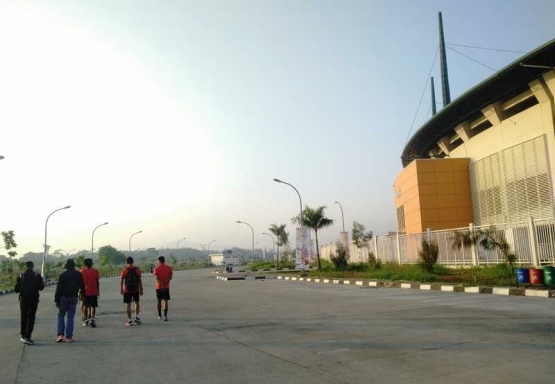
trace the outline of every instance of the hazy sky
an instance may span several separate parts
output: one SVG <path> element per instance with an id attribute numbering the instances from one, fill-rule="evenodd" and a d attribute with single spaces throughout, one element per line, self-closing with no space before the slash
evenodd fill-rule
<path id="1" fill-rule="evenodd" d="M 321 244 L 338 240 L 342 217 L 336 199 L 343 204 L 347 231 L 355 219 L 378 234 L 396 230 L 392 184 L 401 167 L 400 159 L 438 44 L 437 11 L 442 11 L 447 43 L 527 52 L 555 37 L 553 1 L 416 1 L 412 0 L 354 1 L 25 1 L 0 1 L 0 142 L 1 207 L 0 230 L 15 230 L 19 253 L 43 250 L 45 218 L 55 209 L 69 205 L 73 208 L 53 214 L 48 224 L 48 242 L 54 250 L 90 249 L 92 231 L 97 224 L 111 222 L 95 232 L 95 247 L 109 244 L 126 251 L 130 234 L 142 230 L 133 240 L 133 248 L 174 247 L 179 238 L 188 237 L 179 247 L 196 247 L 215 238 L 212 249 L 234 246 L 250 248 L 251 230 L 235 220 L 247 221 L 255 228 L 257 247 L 272 246 L 269 237 L 262 235 L 272 223 L 285 223 L 294 243 L 294 227 L 289 219 L 299 212 L 299 200 L 293 188 L 271 181 L 278 177 L 296 186 L 306 205 L 328 205 L 328 214 L 337 224 L 321 232 Z M 495 72 L 448 49 L 452 100 Z M 497 70 L 517 59 L 521 54 L 451 47 Z M 427 89 L 412 132 L 430 116 L 430 97 Z M 439 59 L 432 70 L 440 102 Z"/>

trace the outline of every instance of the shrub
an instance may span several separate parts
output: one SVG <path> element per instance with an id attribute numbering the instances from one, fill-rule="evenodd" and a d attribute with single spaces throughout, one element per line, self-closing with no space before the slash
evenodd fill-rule
<path id="1" fill-rule="evenodd" d="M 369 266 L 373 269 L 380 269 L 382 264 L 381 260 L 377 259 L 374 254 L 373 252 L 369 252 L 368 255 L 368 262 Z"/>
<path id="2" fill-rule="evenodd" d="M 433 272 L 434 266 L 437 262 L 439 254 L 439 248 L 436 242 L 427 239 L 423 236 L 421 244 L 421 248 L 418 253 L 421 260 L 421 265 L 425 271 L 429 272 Z"/>
<path id="3" fill-rule="evenodd" d="M 341 243 L 337 243 L 337 245 L 336 249 L 337 255 L 333 254 L 332 254 L 330 258 L 336 270 L 338 270 L 342 271 L 346 270 L 348 265 L 347 256 L 347 252 L 345 248 Z"/>
<path id="4" fill-rule="evenodd" d="M 370 267 L 368 263 L 360 262 L 362 263 L 349 263 L 347 266 L 347 271 L 360 272 L 366 272 L 370 270 Z"/>

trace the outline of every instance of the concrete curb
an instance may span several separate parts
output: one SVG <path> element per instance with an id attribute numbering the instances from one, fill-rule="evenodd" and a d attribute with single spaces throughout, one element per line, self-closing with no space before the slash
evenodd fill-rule
<path id="1" fill-rule="evenodd" d="M 217 276 L 216 277 L 217 280 L 226 281 L 237 281 L 256 280 L 264 280 L 267 278 L 264 276 L 255 276 L 237 277 Z"/>
<path id="2" fill-rule="evenodd" d="M 7 289 L 9 290 L 4 290 L 0 291 L 0 296 L 9 294 L 14 293 L 14 289 Z M 48 286 L 56 285 L 57 283 L 57 281 L 49 281 L 44 283 L 45 287 Z"/>
<path id="3" fill-rule="evenodd" d="M 353 279 L 306 278 L 301 278 L 290 276 L 284 276 L 278 275 L 276 280 L 293 281 L 300 281 L 338 285 L 350 285 L 358 287 L 393 288 L 429 290 L 458 293 L 491 294 L 509 296 L 538 297 L 536 298 L 555 298 L 555 290 L 551 289 L 524 288 L 524 287 L 517 288 L 513 287 L 490 287 L 486 286 L 466 287 L 462 285 L 449 285 L 437 283 L 412 283 L 392 281 L 359 280 Z"/>

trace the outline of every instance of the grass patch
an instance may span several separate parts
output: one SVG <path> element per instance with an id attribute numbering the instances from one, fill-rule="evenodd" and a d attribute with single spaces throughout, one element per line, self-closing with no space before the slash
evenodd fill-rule
<path id="1" fill-rule="evenodd" d="M 448 268 L 444 266 L 436 264 L 431 272 L 427 272 L 419 265 L 399 265 L 395 263 L 385 263 L 378 267 L 370 265 L 369 263 L 350 263 L 344 271 L 336 270 L 331 262 L 322 259 L 322 267 L 321 271 L 313 270 L 308 273 L 308 277 L 325 278 L 337 278 L 370 279 L 396 281 L 417 282 L 428 283 L 435 282 L 449 284 L 461 284 L 467 286 L 516 286 L 516 280 L 511 274 L 510 268 L 508 264 L 500 264 L 492 266 L 465 268 Z"/>

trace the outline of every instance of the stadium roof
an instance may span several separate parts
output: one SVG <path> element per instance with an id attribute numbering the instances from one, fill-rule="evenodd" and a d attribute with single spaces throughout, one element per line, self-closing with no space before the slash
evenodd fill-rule
<path id="1" fill-rule="evenodd" d="M 437 146 L 437 142 L 442 138 L 454 134 L 454 128 L 485 107 L 510 93 L 527 86 L 533 80 L 550 70 L 555 69 L 555 38 L 518 59 L 463 94 L 441 110 L 423 125 L 410 139 L 405 146 L 401 157 L 404 168 L 414 160 L 422 158 L 429 158 L 428 152 Z M 530 67 L 526 65 L 534 65 L 542 67 Z"/>

